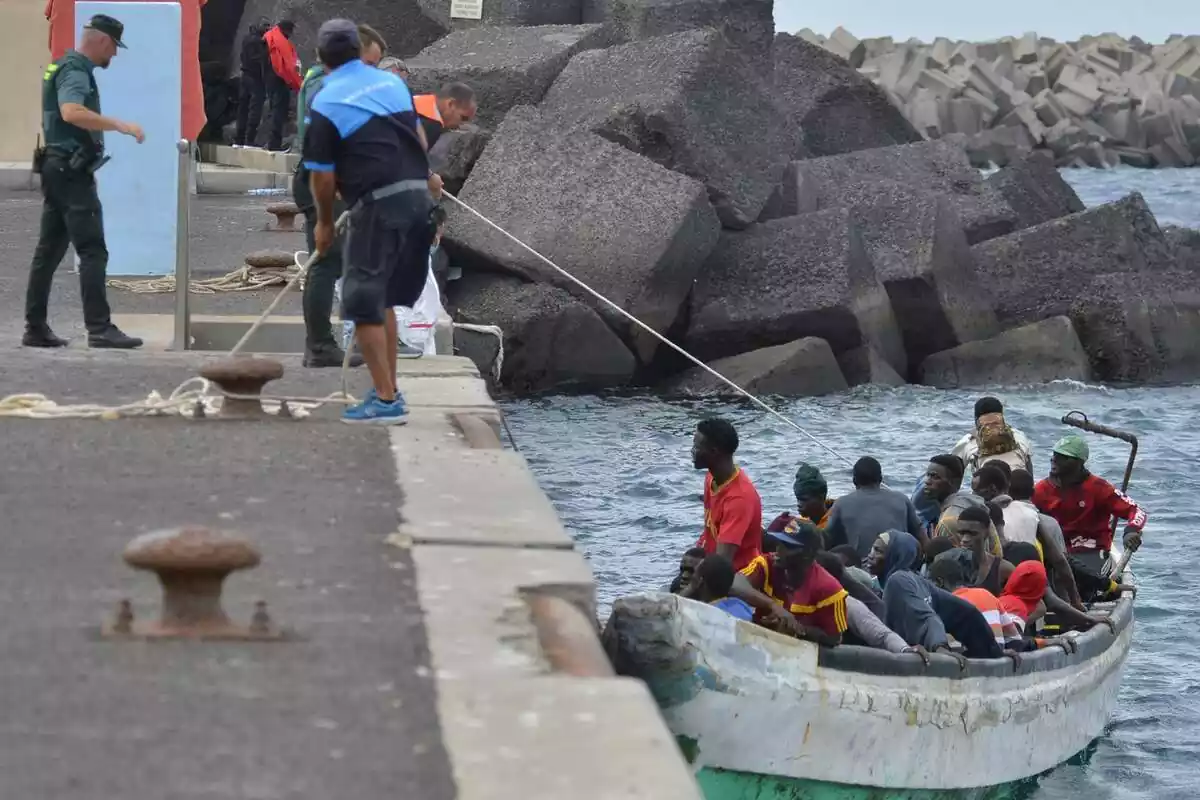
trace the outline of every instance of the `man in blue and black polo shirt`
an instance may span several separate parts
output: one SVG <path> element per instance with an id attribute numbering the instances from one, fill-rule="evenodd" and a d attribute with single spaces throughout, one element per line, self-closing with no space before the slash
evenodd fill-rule
<path id="1" fill-rule="evenodd" d="M 351 211 L 344 251 L 343 319 L 355 322 L 355 335 L 375 386 L 361 402 L 343 412 L 344 423 L 403 424 L 408 411 L 395 386 L 398 342 L 394 305 L 413 306 L 424 287 L 428 268 L 428 255 L 435 231 L 430 218 L 435 203 L 430 191 L 428 158 L 417 132 L 418 120 L 411 93 L 400 78 L 362 63 L 360 36 L 350 20 L 336 19 L 324 23 L 318 33 L 318 56 L 329 72 L 320 93 L 314 99 L 303 145 L 304 165 L 311 173 L 311 187 L 317 210 L 316 251 L 325 253 L 334 242 L 334 202 L 338 193 Z"/>

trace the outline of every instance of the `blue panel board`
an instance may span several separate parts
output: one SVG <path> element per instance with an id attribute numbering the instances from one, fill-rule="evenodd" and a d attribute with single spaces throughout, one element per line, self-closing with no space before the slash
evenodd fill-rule
<path id="1" fill-rule="evenodd" d="M 104 226 L 109 255 L 108 274 L 112 276 L 162 276 L 175 272 L 179 161 L 177 146 L 181 133 L 181 17 L 178 2 L 76 2 L 75 17 L 79 31 L 92 15 L 103 12 L 123 22 L 125 49 L 120 50 L 107 69 L 97 69 L 95 74 L 100 91 L 102 113 L 141 125 L 145 133 L 145 143 L 138 145 L 133 138 L 112 132 L 105 134 L 106 152 L 112 159 L 97 172 L 98 189 L 104 210 Z"/>

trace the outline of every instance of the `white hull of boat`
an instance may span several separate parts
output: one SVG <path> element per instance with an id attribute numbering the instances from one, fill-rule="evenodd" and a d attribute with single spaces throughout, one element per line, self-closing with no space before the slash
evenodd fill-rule
<path id="1" fill-rule="evenodd" d="M 954 677 L 928 677 L 916 655 L 895 656 L 862 648 L 837 648 L 836 660 L 851 663 L 860 656 L 876 666 L 863 673 L 825 665 L 833 652 L 741 622 L 713 607 L 664 594 L 631 596 L 617 601 L 606 635 L 610 652 L 620 671 L 643 678 L 656 696 L 669 727 L 691 752 L 698 766 L 780 778 L 866 787 L 942 790 L 989 787 L 1037 775 L 1069 759 L 1102 733 L 1115 707 L 1133 629 L 1129 606 L 1115 639 L 1105 626 L 1086 634 L 1089 646 L 1071 658 L 1056 649 L 1028 655 L 1019 675 L 1008 660 L 974 661 L 963 678 L 948 657 L 938 656 L 929 671 Z M 880 659 L 893 660 L 910 674 L 878 674 Z"/>

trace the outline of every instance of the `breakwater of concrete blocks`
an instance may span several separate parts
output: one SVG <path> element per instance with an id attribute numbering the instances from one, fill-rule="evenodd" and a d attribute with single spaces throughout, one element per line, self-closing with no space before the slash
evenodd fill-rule
<path id="1" fill-rule="evenodd" d="M 841 27 L 826 37 L 805 29 L 796 35 L 837 54 L 881 87 L 917 130 L 930 139 L 958 133 L 966 136 L 969 156 L 979 165 L 1004 165 L 1032 149 L 1050 150 L 1059 166 L 1109 167 L 1124 164 L 1139 167 L 1193 167 L 1200 158 L 1200 36 L 1173 36 L 1160 45 L 1107 33 L 1063 43 L 1031 33 L 980 43 L 939 38 L 928 44 L 917 40 L 895 41 L 890 37 L 859 39 Z"/>

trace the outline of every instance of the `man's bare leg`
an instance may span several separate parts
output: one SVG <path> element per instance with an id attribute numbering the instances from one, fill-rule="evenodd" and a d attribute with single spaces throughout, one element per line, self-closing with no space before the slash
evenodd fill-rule
<path id="1" fill-rule="evenodd" d="M 391 404 L 395 399 L 395 359 L 390 370 L 387 363 L 389 351 L 387 340 L 387 322 L 383 324 L 355 324 L 355 335 L 372 379 L 377 395 L 383 401 Z M 393 315 L 391 324 L 394 330 L 395 323 Z"/>
<path id="2" fill-rule="evenodd" d="M 388 364 L 393 388 L 397 388 L 398 334 L 398 324 L 393 307 L 388 307 L 385 311 L 384 327 L 386 332 L 388 352 Z"/>

